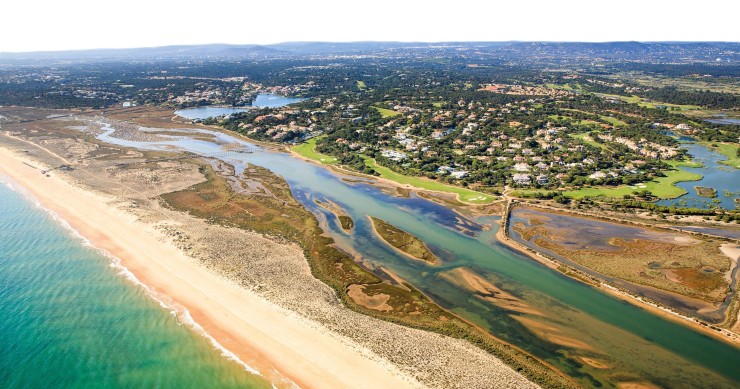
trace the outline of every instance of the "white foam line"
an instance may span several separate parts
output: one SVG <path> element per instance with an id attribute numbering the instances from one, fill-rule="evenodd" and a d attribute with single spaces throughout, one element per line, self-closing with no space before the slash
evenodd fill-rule
<path id="1" fill-rule="evenodd" d="M 187 309 L 181 306 L 177 307 L 172 306 L 175 304 L 168 304 L 135 276 L 129 269 L 122 265 L 121 260 L 107 251 L 94 246 L 88 239 L 83 236 L 66 221 L 53 211 L 43 207 L 39 201 L 26 189 L 4 176 L 0 176 L 0 181 L 13 191 L 18 193 L 37 207 L 47 213 L 53 221 L 60 225 L 69 232 L 72 237 L 81 241 L 84 246 L 92 248 L 111 260 L 109 266 L 118 270 L 118 275 L 123 277 L 133 284 L 143 289 L 148 297 L 154 300 L 164 309 L 168 310 L 177 318 L 178 322 L 187 326 L 200 335 L 206 338 L 211 344 L 215 348 L 220 351 L 222 356 L 229 360 L 233 361 L 243 367 L 245 371 L 264 378 L 260 371 L 244 362 L 234 353 L 225 347 L 203 329 L 192 317 Z M 276 388 L 274 383 L 272 383 L 273 388 Z M 290 382 L 295 387 L 295 383 Z"/>
<path id="2" fill-rule="evenodd" d="M 206 338 L 211 344 L 215 348 L 220 351 L 222 356 L 237 363 L 250 373 L 261 376 L 260 371 L 244 362 L 235 354 L 222 345 L 202 328 L 192 317 L 187 309 L 181 306 L 176 306 L 172 303 L 168 304 L 135 276 L 132 272 L 122 265 L 121 260 L 104 250 L 95 248 L 99 251 L 111 259 L 111 266 L 118 270 L 118 274 L 124 277 L 129 281 L 145 290 L 147 295 L 158 303 L 163 308 L 170 311 L 178 320 L 181 325 L 185 325 L 198 334 Z"/>

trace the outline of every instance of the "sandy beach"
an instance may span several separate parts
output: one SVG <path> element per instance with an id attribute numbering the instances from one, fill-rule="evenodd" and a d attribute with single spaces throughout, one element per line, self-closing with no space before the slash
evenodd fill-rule
<path id="1" fill-rule="evenodd" d="M 378 357 L 371 358 L 346 341 L 295 315 L 270 303 L 251 292 L 228 281 L 199 265 L 176 247 L 165 242 L 158 231 L 127 213 L 107 204 L 112 200 L 69 184 L 57 174 L 42 175 L 40 171 L 24 163 L 36 164 L 6 149 L 0 149 L 0 173 L 9 177 L 24 188 L 45 208 L 55 213 L 96 247 L 114 256 L 160 299 L 175 308 L 185 308 L 194 321 L 219 343 L 279 386 L 292 386 L 292 382 L 302 387 L 420 387 L 417 382 Z"/>
<path id="2" fill-rule="evenodd" d="M 5 125 L 0 133 L 0 175 L 7 176 L 30 191 L 43 206 L 65 219 L 95 246 L 119 257 L 122 264 L 161 301 L 179 310 L 182 322 L 195 321 L 194 332 L 202 332 L 280 387 L 292 386 L 291 381 L 302 387 L 355 387 L 520 388 L 537 386 L 500 359 L 467 341 L 397 324 L 357 312 L 345 306 L 331 287 L 316 278 L 301 246 L 271 235 L 219 223 L 168 207 L 161 197 L 206 181 L 199 163 L 180 160 L 150 164 L 117 165 L 121 161 L 142 161 L 143 154 L 137 150 L 122 148 L 79 135 L 84 128 L 94 133 L 88 122 L 99 120 L 85 116 L 68 119 L 45 119 L 30 125 L 25 122 Z M 156 112 L 151 118 L 147 109 L 141 119 L 150 127 L 177 128 L 181 126 Z M 121 115 L 121 136 L 141 137 L 129 124 L 136 111 Z M 563 377 L 538 363 L 530 367 L 543 377 Z M 18 108 L 19 117 L 47 117 L 48 113 Z M 44 177 L 40 170 L 71 163 L 72 170 L 53 170 Z"/>

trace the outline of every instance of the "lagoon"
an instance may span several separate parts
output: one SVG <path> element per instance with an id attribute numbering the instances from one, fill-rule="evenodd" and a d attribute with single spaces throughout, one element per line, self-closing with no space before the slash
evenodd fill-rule
<path id="1" fill-rule="evenodd" d="M 204 130 L 183 130 L 183 136 L 162 142 L 140 142 L 117 138 L 112 128 L 97 137 L 108 143 L 149 150 L 182 150 L 219 158 L 234 166 L 237 174 L 242 174 L 248 163 L 262 166 L 283 177 L 289 184 L 294 197 L 317 216 L 327 234 L 334 238 L 337 246 L 371 267 L 386 267 L 406 280 L 444 307 L 486 329 L 496 336 L 550 363 L 585 386 L 614 386 L 616 376 L 628 378 L 632 381 L 648 381 L 663 387 L 740 387 L 740 372 L 735 366 L 740 357 L 740 349 L 697 332 L 683 325 L 667 320 L 566 277 L 499 243 L 494 235 L 498 227 L 495 218 L 485 217 L 464 221 L 465 229 L 461 229 L 459 215 L 446 207 L 418 197 L 400 198 L 385 193 L 370 182 L 348 177 L 283 153 L 270 151 L 223 133 Z M 377 237 L 367 216 L 382 219 L 422 239 L 442 261 L 438 266 L 412 260 L 400 254 Z M 534 315 L 514 312 L 481 299 L 455 281 L 456 269 L 469 271 L 520 299 L 540 314 Z M 333 202 L 341 206 L 355 221 L 354 232 L 346 233 L 332 213 L 318 205 L 315 200 Z M 565 338 L 577 340 L 581 346 L 573 347 L 543 336 L 525 323 L 538 322 Z M 603 370 L 583 363 L 583 358 L 594 358 L 611 367 Z M 187 132 L 198 135 L 198 140 L 187 136 Z M 250 152 L 225 152 L 237 149 Z M 203 140 L 204 135 L 210 136 L 212 140 Z"/>
<path id="2" fill-rule="evenodd" d="M 231 107 L 209 106 L 196 107 L 180 109 L 174 112 L 178 116 L 191 120 L 202 120 L 208 118 L 229 115 L 236 113 L 248 111 L 250 107 Z M 258 94 L 251 104 L 251 107 L 262 108 L 278 108 L 305 100 L 302 98 L 289 97 L 271 94 Z"/>
<path id="3" fill-rule="evenodd" d="M 686 138 L 682 138 L 682 147 L 686 148 L 694 161 L 703 163 L 702 168 L 686 167 L 680 169 L 703 175 L 703 179 L 696 181 L 680 182 L 675 185 L 688 192 L 678 198 L 658 201 L 658 205 L 701 208 L 711 208 L 717 206 L 727 209 L 735 209 L 736 205 L 734 199 L 740 196 L 740 170 L 718 162 L 727 158 L 703 145 L 691 140 L 687 141 Z M 710 198 L 699 196 L 693 187 L 700 186 L 714 188 L 717 192 L 716 198 Z"/>
<path id="4" fill-rule="evenodd" d="M 725 117 L 714 117 L 716 118 L 705 119 L 707 122 L 716 124 L 733 125 L 740 125 L 740 119 L 729 118 Z"/>
<path id="5" fill-rule="evenodd" d="M 223 116 L 246 111 L 248 109 L 242 108 L 207 106 L 202 107 L 196 107 L 180 109 L 174 112 L 177 115 L 186 119 L 193 120 L 201 120 L 213 117 Z"/>

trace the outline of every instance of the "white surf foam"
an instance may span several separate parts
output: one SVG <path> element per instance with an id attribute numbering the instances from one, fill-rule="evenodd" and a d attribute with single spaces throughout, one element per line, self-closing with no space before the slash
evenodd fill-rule
<path id="1" fill-rule="evenodd" d="M 56 223 L 61 226 L 69 233 L 71 237 L 82 242 L 84 246 L 91 247 L 110 260 L 109 267 L 116 269 L 118 275 L 145 291 L 145 295 L 157 302 L 161 307 L 177 318 L 178 322 L 188 327 L 199 335 L 205 337 L 213 347 L 219 351 L 223 357 L 236 363 L 249 373 L 264 377 L 259 370 L 251 366 L 239 358 L 236 354 L 229 350 L 204 330 L 202 326 L 195 321 L 186 308 L 172 303 L 167 303 L 164 298 L 153 291 L 136 277 L 130 270 L 123 265 L 120 259 L 107 251 L 96 247 L 65 220 L 53 211 L 43 207 L 39 201 L 27 190 L 7 177 L 0 175 L 0 181 L 13 191 L 20 194 L 38 208 L 43 211 Z M 294 383 L 289 382 L 294 387 L 298 388 Z"/>

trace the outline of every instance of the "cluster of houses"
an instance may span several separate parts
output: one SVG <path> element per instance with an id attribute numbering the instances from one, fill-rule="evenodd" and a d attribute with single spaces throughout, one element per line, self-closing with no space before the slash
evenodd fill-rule
<path id="1" fill-rule="evenodd" d="M 513 130 L 528 126 L 518 121 L 496 119 L 516 111 L 529 112 L 537 101 L 530 99 L 520 103 L 506 104 L 496 108 L 485 108 L 460 102 L 461 110 L 440 110 L 427 112 L 437 123 L 464 114 L 463 122 L 457 121 L 457 127 L 438 129 L 419 135 L 420 131 L 411 131 L 415 125 L 396 127 L 392 121 L 378 131 L 389 133 L 393 140 L 382 145 L 381 155 L 394 161 L 419 161 L 422 165 L 424 158 L 438 158 L 441 152 L 438 147 L 434 147 L 435 141 L 443 141 L 450 138 L 451 148 L 448 152 L 485 162 L 490 165 L 505 166 L 510 172 L 509 183 L 518 186 L 545 186 L 563 181 L 572 171 L 594 180 L 598 180 L 636 174 L 640 172 L 631 164 L 622 167 L 622 161 L 612 161 L 613 168 L 605 170 L 598 168 L 599 152 L 591 149 L 592 156 L 583 141 L 573 137 L 570 128 L 548 123 L 542 128 L 530 132 L 532 136 L 519 137 L 512 134 L 521 132 L 507 130 L 506 126 Z M 598 140 L 623 144 L 638 155 L 655 159 L 667 159 L 677 155 L 679 150 L 642 139 L 638 141 L 606 133 L 599 136 Z M 472 174 L 469 165 L 440 165 L 435 172 L 438 176 L 444 176 L 454 179 L 462 179 Z M 497 120 L 499 129 L 490 130 L 487 125 L 493 120 Z M 575 160 L 571 157 L 576 154 L 590 156 Z"/>
<path id="2" fill-rule="evenodd" d="M 391 149 L 383 149 L 380 154 L 384 157 L 398 162 L 408 158 L 407 154 L 406 154 L 402 152 Z"/>
<path id="3" fill-rule="evenodd" d="M 651 142 L 643 138 L 638 141 L 623 137 L 616 137 L 609 134 L 597 134 L 598 138 L 603 141 L 614 142 L 625 146 L 634 152 L 649 158 L 658 159 L 669 159 L 678 155 L 678 148 L 672 147 L 664 146 L 654 142 Z"/>
<path id="4" fill-rule="evenodd" d="M 541 96 L 560 97 L 567 96 L 572 93 L 564 90 L 555 89 L 544 86 L 530 86 L 514 84 L 485 84 L 480 90 L 496 93 L 526 96 Z"/>
<path id="5" fill-rule="evenodd" d="M 170 102 L 180 105 L 183 105 L 196 102 L 200 103 L 205 102 L 209 104 L 219 104 L 224 102 L 225 97 L 221 89 L 208 85 L 210 84 L 202 83 L 197 86 L 203 87 L 191 91 L 187 91 L 180 95 L 174 96 L 170 96 Z"/>
<path id="6" fill-rule="evenodd" d="M 535 112 L 550 101 L 548 97 L 542 97 L 544 87 L 493 84 L 484 88 L 492 92 L 522 95 L 536 94 L 540 97 L 524 97 L 519 101 L 493 106 L 487 106 L 477 101 L 459 100 L 455 106 L 419 109 L 411 107 L 412 103 L 390 103 L 386 106 L 401 114 L 377 126 L 373 134 L 378 141 L 373 144 L 364 144 L 352 135 L 332 139 L 334 143 L 347 145 L 351 150 L 374 150 L 389 161 L 400 162 L 405 166 L 435 173 L 439 177 L 461 180 L 471 177 L 480 177 L 485 168 L 489 177 L 499 184 L 504 182 L 517 186 L 550 186 L 572 181 L 577 176 L 596 181 L 641 174 L 637 167 L 646 163 L 642 159 L 669 159 L 679 154 L 678 149 L 642 139 L 635 140 L 601 129 L 596 140 L 608 146 L 602 149 L 588 146 L 594 139 L 576 135 L 572 128 L 562 126 L 562 122 L 537 122 L 537 128 L 530 128 L 533 122 L 528 117 L 537 117 Z M 249 133 L 264 132 L 273 140 L 285 140 L 289 133 L 295 140 L 306 139 L 323 132 L 314 122 L 319 115 L 335 115 L 341 124 L 364 120 L 360 106 L 327 97 L 318 111 L 293 111 L 261 116 L 248 123 L 239 124 Z M 609 143 L 620 144 L 633 152 L 631 161 L 611 158 L 606 162 L 603 153 L 607 152 Z M 352 128 L 355 133 L 371 131 L 365 123 Z M 291 115 L 300 118 L 300 125 L 292 120 Z"/>
<path id="7" fill-rule="evenodd" d="M 469 175 L 469 172 L 465 170 L 461 170 L 453 167 L 447 166 L 441 166 L 437 169 L 436 173 L 442 175 L 449 174 L 451 178 L 457 179 L 461 179 Z"/>

